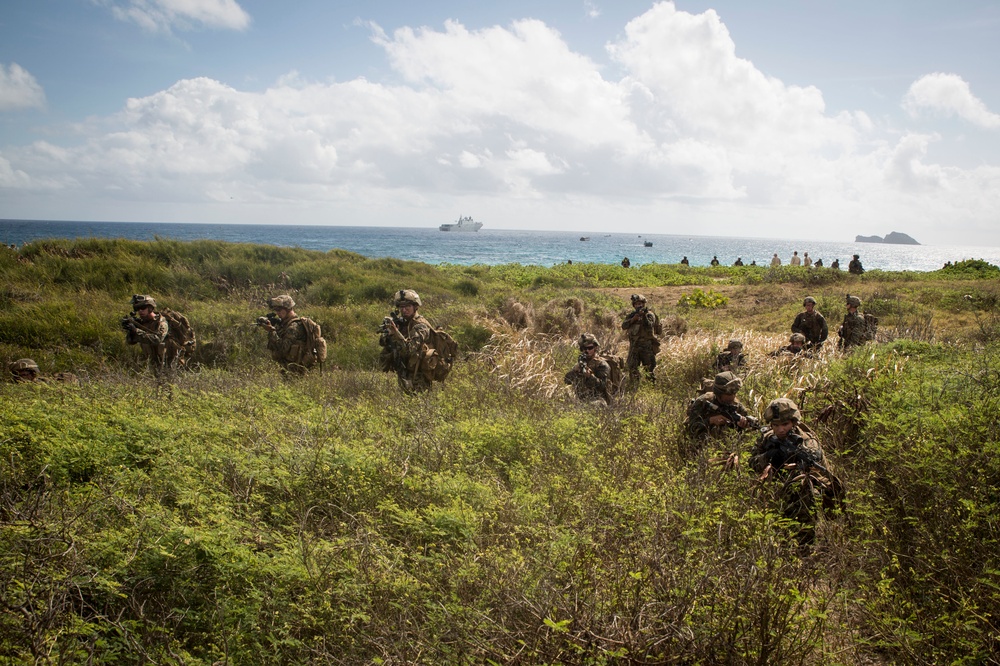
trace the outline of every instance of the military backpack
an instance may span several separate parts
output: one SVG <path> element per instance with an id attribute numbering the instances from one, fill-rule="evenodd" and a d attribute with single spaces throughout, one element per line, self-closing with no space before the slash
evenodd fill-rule
<path id="1" fill-rule="evenodd" d="M 627 375 L 625 359 L 616 354 L 606 353 L 600 353 L 599 355 L 604 361 L 608 363 L 610 369 L 607 388 L 610 395 L 616 398 L 621 395 L 626 375 Z"/>
<path id="2" fill-rule="evenodd" d="M 320 325 L 311 319 L 306 317 L 299 317 L 298 320 L 302 325 L 306 333 L 306 343 L 304 347 L 298 363 L 307 368 L 319 363 L 322 368 L 322 363 L 326 360 L 327 354 L 327 342 L 323 337 Z"/>
<path id="3" fill-rule="evenodd" d="M 866 313 L 863 315 L 864 319 L 864 325 L 862 337 L 862 341 L 874 341 L 876 336 L 878 322 L 878 318 L 870 314 Z"/>
<path id="4" fill-rule="evenodd" d="M 195 341 L 195 335 L 187 317 L 181 313 L 165 308 L 164 308 L 158 312 L 162 316 L 167 320 L 168 328 L 167 341 L 170 342 L 178 348 L 186 350 L 189 354 L 194 351 Z"/>
<path id="5" fill-rule="evenodd" d="M 439 327 L 431 329 L 431 333 L 428 338 L 421 362 L 421 371 L 428 380 L 443 382 L 449 374 L 457 357 L 458 345 L 452 336 L 443 329 Z"/>

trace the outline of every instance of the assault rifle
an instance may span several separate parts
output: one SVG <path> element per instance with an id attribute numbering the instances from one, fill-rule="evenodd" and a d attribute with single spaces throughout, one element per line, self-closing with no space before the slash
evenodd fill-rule
<path id="1" fill-rule="evenodd" d="M 741 415 L 737 409 L 735 404 L 730 405 L 718 404 L 717 406 L 719 413 L 728 419 L 732 427 L 739 428 L 739 422 L 741 418 L 745 418 L 747 422 L 747 429 L 759 429 L 760 425 L 758 419 L 749 415 L 745 416 Z"/>
<path id="2" fill-rule="evenodd" d="M 281 324 L 280 318 L 273 312 L 269 312 L 267 315 L 258 317 L 256 320 L 256 326 L 263 326 L 269 323 L 276 328 Z"/>
<path id="3" fill-rule="evenodd" d="M 578 357 L 578 370 L 579 374 L 584 375 L 588 373 L 587 357 L 585 353 L 581 353 Z"/>
<path id="4" fill-rule="evenodd" d="M 132 311 L 127 315 L 122 317 L 120 321 L 120 325 L 122 329 L 126 331 L 130 331 L 133 327 L 138 326 L 140 322 L 136 315 L 136 311 Z"/>
<path id="5" fill-rule="evenodd" d="M 400 347 L 398 340 L 394 340 L 393 329 L 393 325 L 396 330 L 406 327 L 406 322 L 399 313 L 398 310 L 392 310 L 388 316 L 384 317 L 382 325 L 378 329 L 380 336 L 380 342 L 381 346 L 390 350 L 392 358 L 393 367 L 399 375 L 407 375 L 407 368 L 406 363 L 400 352 Z"/>

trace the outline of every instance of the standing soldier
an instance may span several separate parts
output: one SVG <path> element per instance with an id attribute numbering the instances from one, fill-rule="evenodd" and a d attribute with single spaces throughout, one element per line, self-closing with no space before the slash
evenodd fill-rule
<path id="1" fill-rule="evenodd" d="M 792 333 L 800 333 L 806 338 L 807 346 L 819 349 L 828 338 L 828 325 L 822 314 L 815 310 L 816 299 L 808 295 L 803 301 L 804 312 L 800 312 L 795 318 L 791 327 Z"/>
<path id="2" fill-rule="evenodd" d="M 269 299 L 268 304 L 273 310 L 273 316 L 259 317 L 256 323 L 268 332 L 267 348 L 273 360 L 282 365 L 282 373 L 291 373 L 303 376 L 311 366 L 325 357 L 325 341 L 319 343 L 322 339 L 318 326 L 310 320 L 298 316 L 294 310 L 295 302 L 289 295 L 279 295 Z M 309 325 L 316 326 L 316 335 L 310 336 Z M 315 349 L 318 342 L 322 347 L 322 354 L 317 354 Z"/>
<path id="3" fill-rule="evenodd" d="M 400 387 L 407 393 L 422 392 L 430 389 L 432 382 L 421 370 L 421 360 L 432 333 L 432 325 L 421 315 L 417 314 L 417 310 L 421 305 L 420 297 L 414 290 L 398 290 L 394 297 L 394 305 L 398 310 L 398 316 L 386 317 L 383 323 L 383 333 L 378 343 L 383 347 L 380 358 L 381 367 L 389 372 L 395 369 Z"/>
<path id="4" fill-rule="evenodd" d="M 135 294 L 131 300 L 133 316 L 124 317 L 121 323 L 125 333 L 125 340 L 127 344 L 132 345 L 138 344 L 145 358 L 147 365 L 151 367 L 155 375 L 159 375 L 164 370 L 169 329 L 169 324 L 165 317 L 156 312 L 156 302 L 151 296 Z"/>
<path id="5" fill-rule="evenodd" d="M 611 404 L 612 400 L 610 383 L 611 373 L 610 365 L 603 359 L 597 355 L 599 345 L 595 335 L 584 333 L 580 338 L 578 345 L 581 352 L 577 365 L 565 375 L 565 383 L 573 385 L 576 396 L 579 400 L 592 403 L 602 401 L 606 404 Z"/>
<path id="6" fill-rule="evenodd" d="M 630 346 L 626 364 L 629 374 L 630 383 L 633 387 L 637 387 L 640 380 L 639 369 L 640 365 L 645 367 L 650 382 L 655 383 L 654 371 L 656 364 L 656 358 L 660 345 L 657 335 L 662 334 L 662 329 L 658 316 L 648 308 L 646 298 L 640 294 L 633 294 L 630 299 L 634 310 L 625 319 L 621 328 L 626 331 L 629 339 Z"/>
<path id="7" fill-rule="evenodd" d="M 717 374 L 710 390 L 692 400 L 687 412 L 686 429 L 691 438 L 702 438 L 719 435 L 727 428 L 733 428 L 742 431 L 758 427 L 758 421 L 751 416 L 737 398 L 737 393 L 743 382 L 730 371 Z"/>
<path id="8" fill-rule="evenodd" d="M 857 312 L 862 303 L 859 298 L 848 294 L 846 298 L 847 312 L 844 318 L 843 323 L 838 331 L 838 336 L 840 336 L 839 346 L 846 351 L 852 347 L 860 345 L 866 340 L 866 325 L 864 317 Z"/>

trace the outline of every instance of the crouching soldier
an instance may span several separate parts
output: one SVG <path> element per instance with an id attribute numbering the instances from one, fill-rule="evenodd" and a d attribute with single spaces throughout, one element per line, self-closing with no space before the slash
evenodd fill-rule
<path id="1" fill-rule="evenodd" d="M 751 416 L 737 398 L 737 393 L 743 382 L 730 371 L 716 374 L 711 390 L 706 392 L 692 400 L 687 412 L 686 429 L 689 436 L 695 439 L 702 439 L 719 435 L 727 429 L 734 429 L 741 432 L 759 427 L 757 420 Z"/>
<path id="2" fill-rule="evenodd" d="M 39 374 L 39 368 L 33 359 L 28 358 L 24 358 L 8 363 L 7 367 L 10 374 L 11 381 L 15 383 L 42 383 L 46 381 Z"/>
<path id="3" fill-rule="evenodd" d="M 394 305 L 398 312 L 385 318 L 379 343 L 382 348 L 380 364 L 385 371 L 396 371 L 399 386 L 407 393 L 428 391 L 431 387 L 433 382 L 421 369 L 421 359 L 432 335 L 432 328 L 427 319 L 417 313 L 422 301 L 416 291 L 407 289 L 396 291 Z"/>
<path id="4" fill-rule="evenodd" d="M 742 353 L 743 345 L 740 340 L 734 339 L 729 341 L 727 348 L 718 355 L 715 366 L 717 373 L 728 371 L 735 373 L 742 371 L 746 363 L 746 355 Z"/>
<path id="5" fill-rule="evenodd" d="M 273 309 L 273 315 L 258 318 L 257 324 L 268 332 L 267 348 L 273 360 L 282 365 L 282 372 L 303 375 L 313 366 L 321 363 L 326 357 L 326 343 L 322 336 L 319 325 L 307 318 L 298 316 L 294 310 L 295 302 L 289 295 L 279 295 L 268 300 L 268 305 Z"/>
<path id="6" fill-rule="evenodd" d="M 585 333 L 580 338 L 578 345 L 581 352 L 577 363 L 565 376 L 565 383 L 572 385 L 578 399 L 587 403 L 600 402 L 611 405 L 612 399 L 610 383 L 611 379 L 611 368 L 607 361 L 598 356 L 599 343 L 594 335 Z"/>
<path id="7" fill-rule="evenodd" d="M 750 464 L 762 481 L 774 480 L 782 484 L 777 493 L 783 516 L 799 523 L 800 528 L 796 538 L 804 545 L 814 540 L 814 525 L 820 508 L 831 510 L 844 496 L 843 484 L 831 471 L 819 442 L 814 433 L 801 422 L 801 415 L 795 402 L 787 398 L 780 398 L 770 402 L 763 415 L 769 425 L 751 453 Z"/>
<path id="8" fill-rule="evenodd" d="M 156 376 L 162 373 L 166 366 L 167 339 L 169 331 L 169 325 L 167 319 L 156 312 L 156 302 L 151 296 L 135 294 L 131 297 L 132 315 L 123 318 L 121 324 L 125 334 L 125 342 L 129 345 L 139 345 L 147 366 L 151 368 Z"/>

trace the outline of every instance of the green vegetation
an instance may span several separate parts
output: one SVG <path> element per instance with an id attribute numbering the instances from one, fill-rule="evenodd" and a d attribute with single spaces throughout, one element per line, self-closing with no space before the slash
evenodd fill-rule
<path id="1" fill-rule="evenodd" d="M 0 360 L 34 357 L 45 374 L 74 371 L 79 384 L 0 384 L 0 663 L 328 664 L 998 663 L 1000 599 L 1000 372 L 1000 273 L 988 264 L 917 274 L 811 272 L 804 269 L 568 266 L 434 266 L 354 255 L 212 242 L 46 241 L 0 257 Z M 743 464 L 732 472 L 712 462 L 734 451 L 745 460 L 753 439 L 733 436 L 691 456 L 681 430 L 686 406 L 720 348 L 731 337 L 741 338 L 751 359 L 741 398 L 757 416 L 774 396 L 794 397 L 848 489 L 846 510 L 819 523 L 815 549 L 801 553 L 771 494 Z M 639 289 L 666 323 L 656 380 L 607 410 L 576 404 L 561 381 L 583 330 L 623 353 L 619 316 Z M 400 395 L 393 376 L 375 372 L 376 329 L 399 287 L 417 289 L 430 320 L 453 331 L 464 356 L 447 382 L 426 396 Z M 161 384 L 140 370 L 117 325 L 134 292 L 189 315 L 201 343 L 196 368 Z M 878 342 L 845 356 L 829 348 L 814 359 L 772 358 L 805 294 L 814 295 L 835 332 L 849 291 L 880 319 Z M 325 372 L 283 381 L 253 322 L 275 293 L 292 293 L 299 312 L 318 320 L 331 344 Z M 715 306 L 683 307 L 682 294 L 711 296 Z"/>

